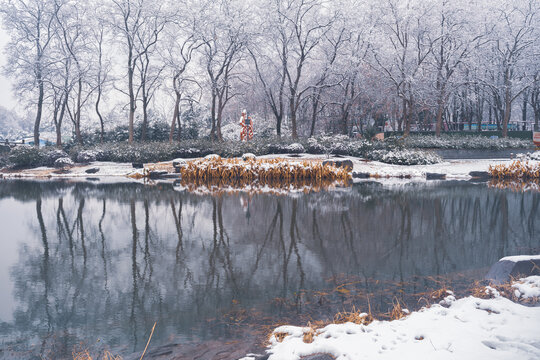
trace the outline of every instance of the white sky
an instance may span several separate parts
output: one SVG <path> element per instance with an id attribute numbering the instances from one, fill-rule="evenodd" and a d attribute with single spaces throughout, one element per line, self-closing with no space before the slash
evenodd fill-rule
<path id="1" fill-rule="evenodd" d="M 3 69 L 0 70 L 0 105 L 8 109 L 14 109 L 16 104 L 11 92 L 11 84 L 9 80 L 3 75 Z M 6 56 L 4 53 L 5 46 L 9 39 L 8 33 L 3 29 L 1 21 L 0 22 L 0 69 L 4 66 L 6 62 Z"/>

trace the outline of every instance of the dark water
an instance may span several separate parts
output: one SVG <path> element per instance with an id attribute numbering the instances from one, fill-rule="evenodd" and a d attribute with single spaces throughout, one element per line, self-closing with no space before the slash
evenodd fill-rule
<path id="1" fill-rule="evenodd" d="M 250 335 L 265 334 L 259 327 L 284 321 L 299 322 L 331 316 L 337 311 L 365 305 L 366 297 L 375 311 L 384 313 L 395 298 L 410 302 L 406 294 L 427 292 L 446 284 L 450 286 L 482 278 L 489 266 L 505 255 L 536 253 L 540 247 L 540 193 L 489 189 L 484 183 L 448 182 L 385 188 L 376 183 L 365 183 L 334 191 L 284 196 L 224 194 L 219 196 L 201 195 L 175 191 L 171 185 L 147 186 L 140 184 L 102 184 L 55 182 L 0 181 L 0 358 L 19 357 L 70 358 L 73 348 L 104 346 L 124 355 L 140 352 L 144 347 L 153 323 L 158 323 L 151 345 L 196 343 L 214 339 L 224 342 Z"/>

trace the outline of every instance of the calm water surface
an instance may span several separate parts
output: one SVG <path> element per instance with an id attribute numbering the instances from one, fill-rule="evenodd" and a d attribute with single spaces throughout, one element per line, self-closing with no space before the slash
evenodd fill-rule
<path id="1" fill-rule="evenodd" d="M 0 181 L 0 358 L 19 357 L 70 358 L 73 347 L 102 345 L 125 355 L 143 350 L 153 323 L 158 323 L 151 345 L 198 342 L 216 339 L 227 341 L 245 336 L 247 330 L 284 321 L 302 323 L 310 319 L 324 319 L 341 310 L 365 306 L 367 298 L 376 312 L 385 312 L 395 298 L 414 308 L 422 304 L 407 298 L 407 294 L 423 294 L 447 284 L 456 288 L 482 278 L 491 264 L 503 256 L 538 252 L 540 245 L 540 194 L 533 192 L 520 193 L 489 188 L 484 184 L 447 182 L 386 188 L 376 183 L 364 183 L 344 189 L 286 196 L 225 194 L 214 196 L 175 191 L 171 185 L 113 184 L 19 181 Z"/>

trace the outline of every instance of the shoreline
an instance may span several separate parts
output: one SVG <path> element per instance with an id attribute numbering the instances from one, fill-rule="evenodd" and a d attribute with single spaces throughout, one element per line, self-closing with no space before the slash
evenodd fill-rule
<path id="1" fill-rule="evenodd" d="M 302 161 L 322 161 L 327 160 L 338 161 L 351 160 L 353 167 L 351 174 L 354 182 L 358 182 L 367 179 L 373 180 L 388 179 L 400 179 L 412 181 L 433 180 L 470 180 L 476 178 L 481 178 L 485 180 L 492 179 L 486 175 L 490 166 L 513 163 L 514 159 L 461 159 L 447 160 L 440 163 L 428 165 L 395 165 L 348 156 L 331 156 L 306 154 L 290 155 L 272 154 L 256 157 L 260 159 L 267 159 L 280 158 L 291 162 Z M 30 178 L 49 179 L 92 178 L 123 178 L 128 179 L 137 174 L 142 174 L 142 169 L 133 168 L 132 163 L 101 162 L 97 161 L 86 164 L 77 164 L 67 170 L 57 169 L 53 167 L 40 167 L 24 169 L 9 169 L 5 168 L 0 170 L 1 177 L 5 179 Z M 152 170 L 164 169 L 169 172 L 167 179 L 180 179 L 180 175 L 173 172 L 172 160 L 160 162 L 144 164 L 144 168 Z M 203 158 L 192 158 L 185 161 L 199 160 Z M 97 170 L 96 172 L 86 173 L 90 170 Z M 470 172 L 476 172 L 476 176 L 472 176 Z"/>

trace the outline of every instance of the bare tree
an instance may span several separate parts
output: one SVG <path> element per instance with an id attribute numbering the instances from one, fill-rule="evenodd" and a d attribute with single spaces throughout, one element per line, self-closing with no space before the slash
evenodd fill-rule
<path id="1" fill-rule="evenodd" d="M 491 79 L 487 84 L 492 90 L 497 110 L 502 121 L 502 137 L 508 137 L 508 125 L 511 117 L 512 105 L 517 98 L 529 87 L 533 80 L 531 76 L 527 76 L 527 59 L 536 56 L 530 50 L 535 40 L 535 25 L 537 24 L 538 6 L 537 1 L 531 0 L 524 4 L 512 4 L 506 3 L 500 4 L 497 10 L 495 23 L 497 24 L 493 33 L 491 51 L 488 55 L 492 62 Z"/>
<path id="2" fill-rule="evenodd" d="M 231 99 L 239 94 L 233 86 L 234 81 L 239 79 L 239 75 L 236 71 L 243 58 L 243 51 L 247 40 L 245 36 L 243 22 L 244 15 L 241 8 L 235 8 L 230 1 L 224 1 L 217 6 L 226 19 L 208 15 L 208 20 L 201 30 L 204 45 L 202 48 L 203 62 L 208 78 L 210 90 L 211 110 L 211 128 L 210 137 L 214 140 L 222 140 L 221 127 L 224 108 Z M 214 13 L 215 8 L 209 7 L 210 12 Z"/>
<path id="3" fill-rule="evenodd" d="M 16 82 L 16 91 L 22 95 L 29 95 L 36 107 L 36 112 L 34 124 L 34 145 L 39 147 L 40 132 L 45 94 L 45 81 L 51 65 L 56 60 L 49 58 L 49 51 L 55 32 L 55 22 L 56 14 L 60 7 L 50 1 L 42 0 L 17 0 L 13 1 L 2 1 L 0 8 L 4 24 L 11 34 L 11 40 L 7 47 L 8 58 L 6 71 Z"/>
<path id="4" fill-rule="evenodd" d="M 403 2 L 388 0 L 381 10 L 381 29 L 390 43 L 390 53 L 388 57 L 380 50 L 386 48 L 380 46 L 372 48 L 377 70 L 382 71 L 394 86 L 397 95 L 402 101 L 402 118 L 398 129 L 402 130 L 402 122 L 405 126 L 404 133 L 407 137 L 410 131 L 415 101 L 415 87 L 417 78 L 421 71 L 422 65 L 431 51 L 431 46 L 428 42 L 428 29 L 423 25 L 421 20 L 430 9 L 408 0 Z"/>
<path id="5" fill-rule="evenodd" d="M 449 0 L 444 0 L 438 4 L 435 15 L 438 31 L 432 35 L 428 35 L 429 39 L 431 55 L 428 61 L 435 73 L 435 79 L 434 83 L 436 94 L 436 135 L 440 137 L 443 117 L 448 99 L 458 87 L 462 85 L 461 81 L 453 81 L 456 77 L 456 73 L 465 61 L 469 59 L 472 52 L 482 45 L 487 31 L 477 31 L 482 29 L 474 28 L 473 24 L 469 23 L 471 17 L 466 14 L 463 9 L 454 7 Z"/>
<path id="6" fill-rule="evenodd" d="M 137 98 L 137 88 L 134 77 L 136 68 L 139 61 L 155 48 L 160 34 L 165 27 L 167 20 L 161 12 L 161 8 L 145 0 L 112 0 L 114 5 L 112 8 L 114 18 L 112 24 L 116 31 L 123 36 L 124 44 L 127 54 L 126 60 L 127 78 L 127 94 L 129 98 L 129 113 L 128 117 L 129 127 L 129 144 L 133 143 L 134 135 L 134 122 Z"/>

